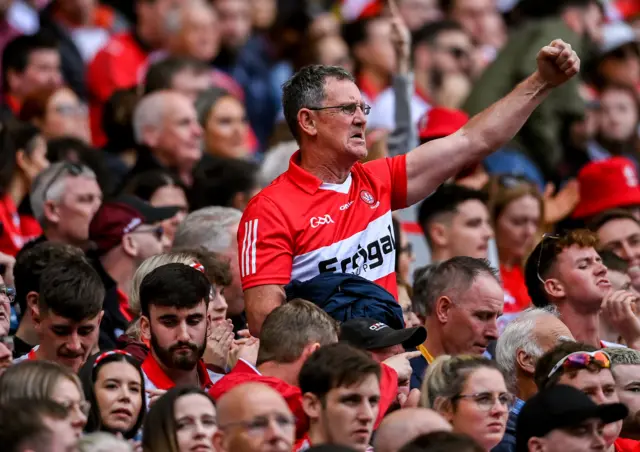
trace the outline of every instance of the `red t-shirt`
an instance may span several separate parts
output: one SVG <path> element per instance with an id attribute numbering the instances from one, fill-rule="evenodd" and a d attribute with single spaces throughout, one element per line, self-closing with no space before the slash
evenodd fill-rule
<path id="1" fill-rule="evenodd" d="M 90 119 L 93 142 L 97 146 L 103 146 L 106 141 L 102 127 L 102 109 L 104 104 L 116 90 L 130 88 L 137 85 L 140 70 L 145 67 L 148 55 L 147 51 L 142 48 L 132 33 L 121 33 L 113 36 L 104 48 L 100 50 L 88 65 L 86 78 L 90 96 Z"/>
<path id="2" fill-rule="evenodd" d="M 531 300 L 527 288 L 522 268 L 518 266 L 514 266 L 510 270 L 500 264 L 500 275 L 502 279 L 505 293 L 504 313 L 507 314 L 520 312 L 527 308 L 531 305 Z"/>
<path id="3" fill-rule="evenodd" d="M 396 239 L 393 235 L 391 211 L 407 207 L 407 181 L 405 156 L 375 160 L 365 164 L 355 163 L 346 181 L 341 184 L 326 184 L 299 166 L 300 156 L 299 150 L 292 156 L 288 170 L 251 200 L 244 212 L 238 232 L 239 255 L 243 290 L 269 284 L 284 285 L 295 279 L 306 281 L 323 272 L 336 272 L 356 274 L 380 285 L 397 297 L 395 270 Z"/>
<path id="4" fill-rule="evenodd" d="M 635 440 L 623 438 L 618 438 L 614 443 L 614 445 L 616 452 L 633 452 L 640 451 L 640 442 Z"/>
<path id="5" fill-rule="evenodd" d="M 16 207 L 10 196 L 6 195 L 0 201 L 0 222 L 2 229 L 0 232 L 0 252 L 14 256 L 28 242 L 38 237 L 43 233 L 40 225 L 33 217 L 26 215 L 19 215 Z"/>
<path id="6" fill-rule="evenodd" d="M 175 382 L 163 371 L 158 362 L 154 358 L 152 353 L 148 353 L 148 354 L 141 366 L 145 380 L 145 390 L 167 390 L 171 389 L 175 386 Z M 204 362 L 200 360 L 196 367 L 202 390 L 209 390 L 213 385 L 212 378 L 217 378 L 216 374 L 208 370 Z"/>
<path id="7" fill-rule="evenodd" d="M 300 390 L 297 386 L 293 386 L 277 378 L 262 375 L 252 366 L 240 359 L 232 371 L 219 380 L 208 392 L 216 400 L 229 391 L 240 384 L 252 382 L 263 383 L 273 388 L 282 395 L 296 419 L 296 436 L 298 440 L 302 439 L 309 429 L 309 420 L 302 407 L 302 395 Z M 379 425 L 387 411 L 396 398 L 398 389 L 397 374 L 393 369 L 385 365 L 381 365 L 380 397 L 378 418 L 376 419 L 375 428 Z"/>

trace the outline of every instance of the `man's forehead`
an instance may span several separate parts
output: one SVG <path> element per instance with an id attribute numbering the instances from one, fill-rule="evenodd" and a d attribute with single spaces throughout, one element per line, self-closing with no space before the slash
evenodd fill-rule
<path id="1" fill-rule="evenodd" d="M 340 80 L 334 77 L 329 77 L 325 80 L 324 89 L 326 102 L 348 103 L 349 102 L 361 102 L 363 101 L 361 92 L 355 83 L 349 80 Z"/>
<path id="2" fill-rule="evenodd" d="M 473 216 L 478 217 L 476 216 L 488 217 L 489 213 L 488 209 L 484 203 L 479 200 L 475 199 L 471 199 L 463 202 L 457 205 L 455 211 L 459 215 L 467 217 Z"/>
<path id="3" fill-rule="evenodd" d="M 57 314 L 49 310 L 43 317 L 48 319 L 52 326 L 56 327 L 60 327 L 79 328 L 85 326 L 93 326 L 97 321 L 99 314 L 92 318 L 84 319 L 80 321 L 75 321 Z"/>
<path id="4" fill-rule="evenodd" d="M 187 317 L 194 314 L 201 314 L 206 311 L 206 305 L 203 299 L 203 301 L 192 307 L 188 308 L 179 308 L 175 306 L 166 306 L 151 304 L 149 307 L 149 312 L 153 315 L 157 317 L 170 315 L 180 317 Z"/>
<path id="5" fill-rule="evenodd" d="M 617 364 L 612 367 L 612 371 L 615 373 L 616 379 L 623 378 L 625 384 L 631 380 L 640 381 L 640 364 Z"/>
<path id="6" fill-rule="evenodd" d="M 572 246 L 563 249 L 561 253 L 558 254 L 558 262 L 567 262 L 572 264 L 576 261 L 580 259 L 584 259 L 588 258 L 599 259 L 599 255 L 596 250 L 592 247 L 582 247 L 578 245 L 570 245 Z"/>
<path id="7" fill-rule="evenodd" d="M 605 236 L 604 239 L 611 241 L 616 240 L 620 240 L 630 235 L 640 233 L 640 224 L 637 222 L 629 218 L 615 218 L 603 224 L 598 230 L 598 236 Z"/>

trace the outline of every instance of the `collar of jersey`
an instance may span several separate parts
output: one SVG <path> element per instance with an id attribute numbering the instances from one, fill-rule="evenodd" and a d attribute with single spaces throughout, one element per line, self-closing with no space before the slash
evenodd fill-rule
<path id="1" fill-rule="evenodd" d="M 288 176 L 293 183 L 298 186 L 304 191 L 309 194 L 313 194 L 320 190 L 323 183 L 323 181 L 307 171 L 300 167 L 300 149 L 293 154 L 290 160 L 290 163 L 288 171 Z"/>

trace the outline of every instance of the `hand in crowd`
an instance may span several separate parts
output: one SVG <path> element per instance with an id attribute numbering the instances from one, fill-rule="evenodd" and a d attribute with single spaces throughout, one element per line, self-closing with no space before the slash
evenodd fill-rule
<path id="1" fill-rule="evenodd" d="M 203 356 L 204 362 L 208 365 L 214 366 L 220 369 L 226 369 L 229 361 L 229 355 L 234 339 L 233 324 L 230 318 L 222 321 L 214 322 L 211 327 L 211 330 L 208 336 L 205 352 Z"/>
<path id="2" fill-rule="evenodd" d="M 553 87 L 559 86 L 577 74 L 580 69 L 580 59 L 570 44 L 558 39 L 541 49 L 537 57 L 538 73 L 546 83 Z"/>
<path id="3" fill-rule="evenodd" d="M 580 201 L 580 188 L 577 180 L 573 179 L 564 184 L 566 185 L 556 193 L 556 188 L 553 183 L 549 183 L 545 186 L 545 190 L 543 194 L 544 204 L 544 223 L 550 225 L 555 223 L 567 217 L 573 211 Z"/>
<path id="4" fill-rule="evenodd" d="M 402 408 L 415 408 L 419 406 L 420 398 L 421 393 L 419 389 L 415 388 L 408 393 L 409 394 L 399 393 L 396 399 Z"/>
<path id="5" fill-rule="evenodd" d="M 631 292 L 622 290 L 610 292 L 604 299 L 602 305 L 602 314 L 607 322 L 622 336 L 628 347 L 640 350 L 640 320 L 637 315 L 639 299 L 637 295 Z"/>
<path id="6" fill-rule="evenodd" d="M 148 394 L 149 398 L 148 400 L 149 402 L 149 406 L 150 406 L 163 395 L 167 392 L 166 390 L 154 389 L 147 389 L 144 391 Z"/>
<path id="7" fill-rule="evenodd" d="M 252 336 L 235 340 L 234 340 L 230 351 L 228 365 L 230 368 L 234 368 L 240 358 L 254 366 L 256 365 L 260 343 L 258 339 Z"/>
<path id="8" fill-rule="evenodd" d="M 391 23 L 391 39 L 395 52 L 397 66 L 399 73 L 403 74 L 408 72 L 410 68 L 411 50 L 411 34 L 399 12 L 395 0 L 389 0 L 389 9 L 392 16 Z"/>
<path id="9" fill-rule="evenodd" d="M 412 368 L 410 364 L 409 360 L 416 357 L 421 356 L 421 352 L 417 351 L 413 351 L 396 355 L 383 361 L 383 365 L 384 364 L 390 367 L 395 370 L 398 375 L 398 384 L 401 385 L 405 384 L 406 382 L 410 380 L 412 373 Z"/>

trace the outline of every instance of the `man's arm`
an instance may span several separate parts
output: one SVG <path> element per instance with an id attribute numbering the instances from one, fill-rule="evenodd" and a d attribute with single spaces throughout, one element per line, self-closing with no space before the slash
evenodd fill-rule
<path id="1" fill-rule="evenodd" d="M 515 136 L 534 110 L 549 94 L 553 88 L 567 81 L 579 71 L 580 61 L 570 45 L 557 39 L 538 53 L 538 70 L 521 83 L 508 95 L 474 117 L 459 131 L 447 137 L 426 143 L 407 154 L 406 160 L 407 174 L 407 203 L 411 205 L 423 199 L 434 191 L 438 185 L 452 177 L 469 164 L 476 163 L 504 145 Z"/>
<path id="2" fill-rule="evenodd" d="M 267 315 L 276 308 L 285 302 L 286 298 L 283 286 L 279 285 L 262 285 L 246 289 L 244 293 L 245 308 L 248 326 L 252 336 L 259 338 L 262 325 Z"/>

